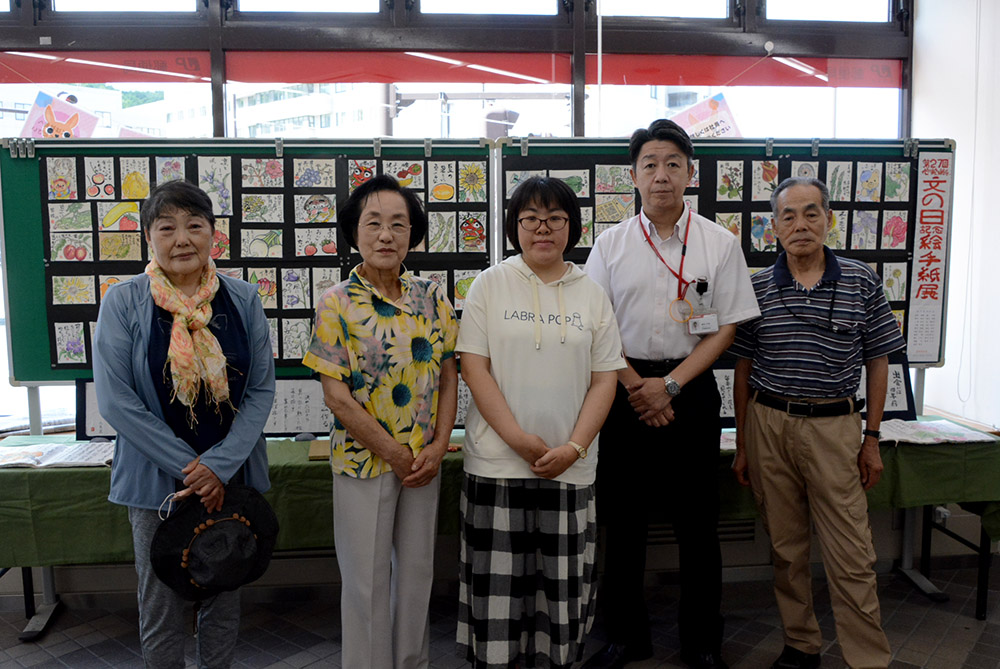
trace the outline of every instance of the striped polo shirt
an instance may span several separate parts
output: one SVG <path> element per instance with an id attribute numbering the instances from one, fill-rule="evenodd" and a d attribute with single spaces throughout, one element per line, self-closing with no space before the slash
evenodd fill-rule
<path id="1" fill-rule="evenodd" d="M 753 364 L 749 382 L 752 388 L 776 395 L 793 398 L 838 398 L 853 396 L 859 388 L 863 363 L 903 348 L 905 343 L 884 294 L 880 280 L 868 265 L 860 261 L 836 256 L 829 248 L 823 247 L 827 266 L 819 283 L 808 291 L 794 280 L 788 268 L 786 253 L 782 252 L 773 266 L 754 274 L 752 281 L 761 312 L 760 317 L 739 325 L 734 343 L 729 350 L 739 357 L 752 359 Z"/>

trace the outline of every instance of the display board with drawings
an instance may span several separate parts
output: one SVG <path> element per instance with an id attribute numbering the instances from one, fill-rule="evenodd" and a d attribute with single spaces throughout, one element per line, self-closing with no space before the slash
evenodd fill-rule
<path id="1" fill-rule="evenodd" d="M 264 432 L 267 436 L 294 436 L 304 433 L 310 433 L 316 436 L 327 435 L 331 424 L 331 413 L 324 403 L 321 383 L 316 379 L 285 378 L 276 380 L 275 399 Z M 102 416 L 98 405 L 94 381 L 87 379 L 76 379 L 77 439 L 81 441 L 98 437 L 113 438 L 117 432 Z"/>
<path id="2" fill-rule="evenodd" d="M 217 139 L 206 145 L 128 141 L 37 142 L 35 158 L 0 158 L 3 179 L 4 233 L 12 379 L 18 383 L 42 383 L 90 376 L 92 338 L 101 300 L 110 286 L 142 272 L 150 254 L 139 224 L 139 207 L 152 186 L 177 177 L 197 184 L 211 196 L 217 223 L 211 254 L 220 272 L 256 284 L 271 330 L 278 376 L 307 375 L 299 363 L 309 341 L 315 302 L 328 287 L 344 279 L 360 260 L 337 229 L 337 213 L 353 189 L 376 174 L 387 173 L 418 195 L 429 215 L 429 235 L 407 257 L 405 266 L 420 276 L 439 282 L 459 308 L 466 275 L 488 266 L 489 209 L 488 150 L 477 141 L 448 142 L 430 147 L 424 142 L 373 142 L 284 144 L 279 157 L 272 141 L 228 143 Z"/>
<path id="3" fill-rule="evenodd" d="M 821 141 L 695 140 L 695 171 L 683 197 L 695 212 L 727 229 L 739 238 L 751 273 L 773 264 L 781 248 L 774 231 L 769 198 L 780 181 L 792 175 L 819 178 L 828 184 L 833 222 L 826 244 L 837 253 L 867 262 L 881 278 L 885 295 L 907 340 L 911 364 L 943 365 L 947 261 L 950 226 L 954 144 L 949 140 L 827 140 Z M 517 184 L 529 176 L 546 175 L 562 178 L 577 192 L 583 215 L 583 237 L 566 258 L 583 265 L 596 237 L 619 222 L 640 212 L 641 198 L 630 177 L 627 140 L 513 140 L 503 147 L 501 183 L 505 205 Z M 508 240 L 505 254 L 514 253 Z"/>

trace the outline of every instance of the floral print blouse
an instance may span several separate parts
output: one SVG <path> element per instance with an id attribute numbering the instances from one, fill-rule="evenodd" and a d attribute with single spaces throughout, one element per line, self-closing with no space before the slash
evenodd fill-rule
<path id="1" fill-rule="evenodd" d="M 321 373 L 349 384 L 354 398 L 401 444 L 408 446 L 415 456 L 433 439 L 437 414 L 439 382 L 442 362 L 454 356 L 458 327 L 454 311 L 443 290 L 436 283 L 405 272 L 401 275 L 402 297 L 396 303 L 383 297 L 373 285 L 361 276 L 355 266 L 347 280 L 327 290 L 318 302 L 312 336 L 303 364 Z M 357 444 L 341 422 L 335 416 L 331 430 L 331 466 L 334 473 L 359 478 L 372 478 L 391 471 L 391 466 L 377 455 Z"/>

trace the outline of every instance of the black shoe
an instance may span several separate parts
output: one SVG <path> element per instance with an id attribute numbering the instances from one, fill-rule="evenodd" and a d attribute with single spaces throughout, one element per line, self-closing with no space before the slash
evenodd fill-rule
<path id="1" fill-rule="evenodd" d="M 711 651 L 697 652 L 688 652 L 682 650 L 680 657 L 683 662 L 694 669 L 729 669 L 728 665 L 722 660 L 720 653 Z"/>
<path id="2" fill-rule="evenodd" d="M 647 659 L 653 655 L 651 647 L 640 648 L 617 643 L 608 643 L 602 649 L 592 656 L 582 665 L 582 669 L 620 669 L 628 663 Z"/>
<path id="3" fill-rule="evenodd" d="M 819 653 L 813 654 L 809 654 L 787 645 L 785 645 L 781 654 L 772 666 L 772 669 L 816 669 L 820 666 L 821 658 Z"/>

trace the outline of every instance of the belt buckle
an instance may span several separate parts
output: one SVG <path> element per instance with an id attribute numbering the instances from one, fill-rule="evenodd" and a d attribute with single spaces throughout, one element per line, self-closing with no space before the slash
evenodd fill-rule
<path id="1" fill-rule="evenodd" d="M 786 413 L 793 417 L 811 417 L 813 412 L 813 405 L 806 403 L 799 403 L 788 401 L 787 406 Z"/>

